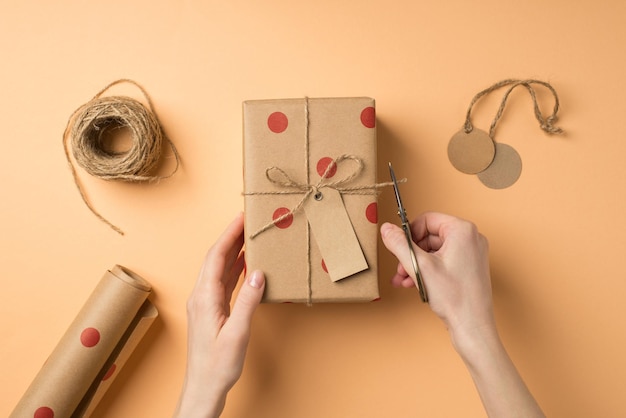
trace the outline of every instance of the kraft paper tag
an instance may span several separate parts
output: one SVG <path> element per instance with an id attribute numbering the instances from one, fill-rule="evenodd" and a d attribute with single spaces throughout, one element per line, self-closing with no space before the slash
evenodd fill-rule
<path id="1" fill-rule="evenodd" d="M 335 282 L 369 268 L 340 194 L 337 190 L 329 188 L 322 188 L 318 194 L 310 197 L 304 205 L 304 209 L 314 237 L 318 246 L 331 280 Z"/>
<path id="2" fill-rule="evenodd" d="M 495 146 L 494 142 L 487 132 L 474 128 L 471 132 L 467 133 L 462 129 L 453 136 L 448 145 L 448 157 L 453 166 L 458 170 L 467 174 L 476 174 L 486 169 L 493 162 L 495 155 Z"/>
<path id="3" fill-rule="evenodd" d="M 501 189 L 506 188 L 512 185 L 517 181 L 521 174 L 522 168 L 522 163 L 521 158 L 514 148 L 504 143 L 498 143 L 496 146 L 495 158 L 488 168 L 476 175 L 483 184 L 492 189 Z"/>

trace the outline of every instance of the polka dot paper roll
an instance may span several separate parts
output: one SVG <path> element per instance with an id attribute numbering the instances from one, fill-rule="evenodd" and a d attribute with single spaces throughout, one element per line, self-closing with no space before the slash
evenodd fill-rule
<path id="1" fill-rule="evenodd" d="M 376 184 L 376 121 L 374 100 L 366 97 L 350 98 L 319 98 L 247 101 L 243 103 L 244 147 L 244 193 L 245 199 L 246 261 L 248 271 L 259 269 L 265 272 L 267 280 L 264 302 L 299 302 L 304 303 L 373 301 L 379 297 L 377 247 L 377 197 L 373 190 L 365 188 Z M 320 180 L 324 183 L 338 182 L 342 200 L 367 263 L 366 270 L 334 282 L 329 277 L 328 268 L 307 218 L 302 200 L 310 186 L 318 184 Z M 349 193 L 348 188 L 362 188 L 363 193 Z M 351 156 L 348 160 L 335 163 L 340 156 Z M 271 226 L 252 237 L 254 233 L 267 225 Z M 335 238 L 340 244 L 343 237 L 337 233 Z M 362 170 L 358 170 L 357 160 L 362 163 Z M 315 193 L 311 193 L 307 198 L 313 200 Z"/>
<path id="2" fill-rule="evenodd" d="M 29 387 L 11 415 L 10 418 L 41 418 L 86 417 L 90 415 L 106 390 L 115 378 L 135 347 L 158 315 L 156 308 L 146 299 L 151 291 L 150 283 L 119 265 L 106 272 Z"/>

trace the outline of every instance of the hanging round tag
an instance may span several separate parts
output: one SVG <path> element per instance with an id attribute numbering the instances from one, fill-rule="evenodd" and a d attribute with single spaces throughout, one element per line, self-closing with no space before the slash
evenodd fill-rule
<path id="1" fill-rule="evenodd" d="M 492 162 L 495 156 L 495 146 L 494 142 L 486 132 L 475 128 L 468 133 L 463 129 L 456 133 L 451 139 L 448 145 L 448 157 L 453 166 L 458 170 L 467 174 L 476 174 L 486 169 Z"/>
<path id="2" fill-rule="evenodd" d="M 463 129 L 453 136 L 448 145 L 448 157 L 453 166 L 458 170 L 467 174 L 476 174 L 484 185 L 493 189 L 504 189 L 515 183 L 520 176 L 522 167 L 521 158 L 515 149 L 508 145 L 495 142 L 495 133 L 496 127 L 503 113 L 509 96 L 516 87 L 522 86 L 527 89 L 532 99 L 534 113 L 541 129 L 550 134 L 558 134 L 563 132 L 560 128 L 554 125 L 559 107 L 559 101 L 556 91 L 549 83 L 531 79 L 526 80 L 506 79 L 497 83 L 475 95 L 468 108 Z M 474 104 L 482 97 L 504 86 L 509 86 L 502 99 L 495 117 L 492 122 L 488 133 L 474 128 L 471 121 L 471 114 Z M 549 89 L 554 98 L 555 102 L 552 114 L 545 118 L 539 107 L 536 93 L 531 84 L 538 84 Z"/>
<path id="3" fill-rule="evenodd" d="M 492 189 L 503 189 L 509 187 L 515 183 L 521 175 L 522 167 L 521 157 L 514 148 L 506 144 L 501 143 L 497 143 L 496 146 L 495 158 L 487 169 L 477 174 L 477 176 L 484 185 Z"/>

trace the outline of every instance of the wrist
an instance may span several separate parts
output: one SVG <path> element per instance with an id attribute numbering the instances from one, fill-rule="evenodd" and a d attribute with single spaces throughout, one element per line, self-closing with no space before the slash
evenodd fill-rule
<path id="1" fill-rule="evenodd" d="M 219 417 L 223 410 L 225 405 L 227 390 L 212 390 L 185 382 L 181 396 L 175 413 L 173 418 L 215 418 Z"/>
<path id="2" fill-rule="evenodd" d="M 463 360 L 469 367 L 477 366 L 484 361 L 497 355 L 504 350 L 500 337 L 496 328 L 495 323 L 486 323 L 481 325 L 469 327 L 462 327 L 451 329 L 450 334 L 453 347 Z"/>

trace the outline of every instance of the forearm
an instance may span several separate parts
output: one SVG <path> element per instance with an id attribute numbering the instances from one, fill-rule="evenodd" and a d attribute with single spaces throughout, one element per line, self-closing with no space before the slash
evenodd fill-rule
<path id="1" fill-rule="evenodd" d="M 455 346 L 465 363 L 474 382 L 488 416 L 500 418 L 505 417 L 520 417 L 529 418 L 545 416 L 520 376 L 503 345 L 494 326 L 481 330 L 473 330 L 473 335 L 457 336 L 452 338 Z"/>

